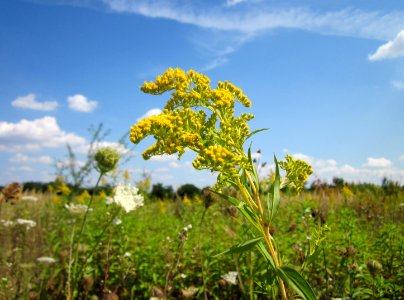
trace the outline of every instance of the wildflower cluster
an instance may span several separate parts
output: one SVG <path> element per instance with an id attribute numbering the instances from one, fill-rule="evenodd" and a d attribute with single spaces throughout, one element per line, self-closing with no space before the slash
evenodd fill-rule
<path id="1" fill-rule="evenodd" d="M 289 185 L 293 188 L 299 193 L 303 190 L 304 184 L 308 178 L 313 172 L 312 167 L 304 161 L 296 159 L 289 155 L 286 154 L 285 161 L 279 161 L 279 166 L 286 171 L 286 180 L 285 184 Z"/>
<path id="2" fill-rule="evenodd" d="M 142 195 L 138 194 L 138 189 L 129 185 L 118 185 L 115 189 L 115 193 L 113 198 L 113 202 L 119 205 L 127 212 L 129 212 L 138 208 L 139 207 L 143 206 L 144 202 L 144 199 Z"/>
<path id="3" fill-rule="evenodd" d="M 180 158 L 187 148 L 194 151 L 198 154 L 192 165 L 197 169 L 208 169 L 214 172 L 219 172 L 223 183 L 238 176 L 239 169 L 248 167 L 248 159 L 244 153 L 243 144 L 251 133 L 247 122 L 252 119 L 253 115 L 245 113 L 235 118 L 235 101 L 239 102 L 246 107 L 251 107 L 251 101 L 243 94 L 242 90 L 227 81 L 219 82 L 214 90 L 210 86 L 210 81 L 208 77 L 192 70 L 186 72 L 180 69 L 169 69 L 162 75 L 157 77 L 154 82 L 145 82 L 141 88 L 142 92 L 158 95 L 172 90 L 171 97 L 167 103 L 163 112 L 158 115 L 146 118 L 141 120 L 131 128 L 130 137 L 132 142 L 138 143 L 151 134 L 157 141 L 142 154 L 146 160 L 155 155 L 170 154 L 178 153 Z"/>

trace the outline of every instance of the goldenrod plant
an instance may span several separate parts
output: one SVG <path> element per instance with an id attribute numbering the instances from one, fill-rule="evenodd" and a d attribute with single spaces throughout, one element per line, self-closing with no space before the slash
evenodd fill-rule
<path id="1" fill-rule="evenodd" d="M 170 91 L 171 95 L 164 109 L 160 114 L 142 119 L 138 123 L 131 127 L 130 134 L 131 141 L 136 144 L 148 136 L 153 136 L 156 142 L 142 153 L 145 160 L 157 155 L 177 153 L 180 159 L 188 148 L 197 154 L 192 166 L 199 170 L 206 169 L 217 174 L 217 182 L 212 190 L 239 209 L 250 225 L 251 239 L 229 249 L 226 253 L 240 253 L 256 248 L 268 262 L 269 273 L 278 281 L 280 295 L 285 299 L 292 296 L 292 291 L 288 293 L 285 284 L 305 299 L 316 299 L 310 286 L 299 272 L 283 264 L 274 238 L 271 234 L 271 228 L 279 206 L 281 189 L 287 186 L 301 192 L 305 181 L 312 172 L 311 166 L 288 155 L 285 161 L 278 162 L 275 156 L 275 178 L 270 190 L 264 193 L 260 190 L 260 179 L 251 155 L 251 146 L 247 148 L 245 144 L 254 134 L 265 129 L 251 131 L 248 123 L 254 116 L 248 113 L 243 113 L 239 116 L 235 116 L 235 105 L 236 101 L 246 107 L 251 107 L 251 102 L 241 89 L 227 81 L 219 82 L 215 88 L 210 87 L 210 78 L 193 70 L 187 71 L 170 68 L 154 81 L 144 83 L 140 90 L 157 96 Z M 221 187 L 232 186 L 241 192 L 241 200 L 221 193 Z M 281 179 L 279 167 L 286 171 L 286 176 Z"/>

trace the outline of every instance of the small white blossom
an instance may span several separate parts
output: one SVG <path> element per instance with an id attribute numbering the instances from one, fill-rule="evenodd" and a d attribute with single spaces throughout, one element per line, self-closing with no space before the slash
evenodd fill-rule
<path id="1" fill-rule="evenodd" d="M 70 213 L 75 214 L 80 214 L 85 213 L 88 209 L 88 206 L 83 204 L 65 204 L 65 208 L 69 210 Z M 91 210 L 91 209 L 89 210 L 90 212 Z"/>
<path id="2" fill-rule="evenodd" d="M 114 202 L 112 198 L 109 197 L 105 199 L 106 206 L 107 205 L 109 205 L 113 203 Z"/>
<path id="3" fill-rule="evenodd" d="M 223 278 L 226 282 L 230 284 L 235 285 L 237 284 L 237 277 L 238 273 L 234 271 L 231 271 L 226 274 L 221 276 L 221 278 Z"/>
<path id="4" fill-rule="evenodd" d="M 47 263 L 51 264 L 56 262 L 56 260 L 54 258 L 50 257 L 49 257 L 43 256 L 45 257 L 41 257 L 37 258 L 37 260 L 38 262 Z"/>
<path id="5" fill-rule="evenodd" d="M 188 230 L 192 229 L 192 224 L 190 224 L 186 226 L 182 229 L 185 231 L 189 231 Z"/>
<path id="6" fill-rule="evenodd" d="M 182 273 L 180 275 L 181 279 L 182 278 L 184 279 L 188 276 Z"/>
<path id="7" fill-rule="evenodd" d="M 115 189 L 115 194 L 113 198 L 113 201 L 117 204 L 121 206 L 127 213 L 140 207 L 144 205 L 144 200 L 143 196 L 138 193 L 139 190 L 135 187 L 133 187 L 130 185 L 125 185 L 119 184 Z"/>
<path id="8" fill-rule="evenodd" d="M 38 197 L 34 196 L 33 196 L 27 195 L 29 196 L 23 196 L 22 195 L 21 200 L 28 201 L 36 202 L 38 201 Z"/>
<path id="9" fill-rule="evenodd" d="M 8 227 L 15 225 L 14 224 L 14 222 L 9 220 L 0 220 L 0 223 L 4 224 L 3 225 L 3 226 Z"/>
<path id="10" fill-rule="evenodd" d="M 27 226 L 27 229 L 31 228 L 36 226 L 36 222 L 31 220 L 21 219 L 17 219 L 16 222 L 16 224 L 23 225 Z"/>
<path id="11" fill-rule="evenodd" d="M 120 225 L 122 222 L 122 220 L 118 218 L 115 218 L 113 221 L 114 225 Z"/>
<path id="12" fill-rule="evenodd" d="M 131 255 L 131 253 L 127 252 L 125 252 L 124 255 L 124 257 L 130 257 Z"/>

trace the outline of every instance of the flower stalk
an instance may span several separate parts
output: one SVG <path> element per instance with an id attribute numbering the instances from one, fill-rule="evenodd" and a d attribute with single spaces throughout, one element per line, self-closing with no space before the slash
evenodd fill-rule
<path id="1" fill-rule="evenodd" d="M 248 123 L 254 116 L 248 113 L 243 113 L 239 116 L 235 116 L 235 103 L 238 102 L 245 107 L 251 107 L 251 102 L 241 89 L 227 81 L 219 82 L 215 88 L 211 88 L 209 77 L 191 70 L 187 72 L 180 69 L 168 69 L 165 73 L 157 77 L 155 81 L 145 82 L 141 88 L 143 92 L 155 95 L 159 95 L 171 91 L 171 96 L 164 109 L 160 114 L 142 119 L 138 123 L 131 127 L 130 134 L 131 141 L 136 144 L 148 136 L 153 136 L 157 142 L 143 152 L 144 160 L 156 155 L 171 154 L 177 153 L 180 159 L 187 149 L 194 151 L 197 155 L 193 163 L 194 168 L 201 170 L 209 170 L 213 173 L 218 174 L 216 183 L 212 190 L 238 208 L 251 225 L 251 231 L 252 239 L 241 246 L 232 248 L 226 253 L 238 253 L 257 247 L 268 261 L 270 266 L 278 281 L 282 299 L 287 299 L 287 294 L 284 282 L 293 283 L 289 286 L 305 299 L 316 299 L 310 287 L 297 271 L 281 265 L 269 230 L 278 209 L 280 200 L 280 188 L 287 186 L 298 191 L 302 189 L 305 181 L 311 173 L 311 167 L 304 162 L 287 156 L 286 161 L 278 163 L 275 157 L 276 177 L 270 192 L 263 196 L 260 190 L 260 181 L 251 154 L 251 146 L 246 155 L 244 144 L 252 135 L 263 130 L 250 131 Z M 221 188 L 225 186 L 234 186 L 241 194 L 242 200 L 221 194 Z M 279 166 L 286 171 L 286 176 L 282 181 L 279 174 Z"/>

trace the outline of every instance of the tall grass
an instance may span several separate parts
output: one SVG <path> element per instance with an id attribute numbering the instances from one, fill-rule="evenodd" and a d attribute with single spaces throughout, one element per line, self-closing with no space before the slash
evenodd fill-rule
<path id="1" fill-rule="evenodd" d="M 147 299 L 152 296 L 176 299 L 267 299 L 271 297 L 271 284 L 268 280 L 265 262 L 256 251 L 238 255 L 214 256 L 245 239 L 248 234 L 243 218 L 230 206 L 218 200 L 207 211 L 199 197 L 188 201 L 149 201 L 140 209 L 128 214 L 120 214 L 106 231 L 102 232 L 103 225 L 110 220 L 113 209 L 102 199 L 95 197 L 79 247 L 79 262 L 84 262 L 91 250 L 95 249 L 79 279 L 77 299 L 101 299 L 114 296 L 123 299 Z M 299 197 L 284 196 L 281 202 L 283 206 L 272 233 L 283 238 L 278 239 L 278 246 L 282 251 L 282 264 L 297 267 L 303 264 L 304 269 L 299 270 L 310 283 L 319 299 L 329 299 L 333 297 L 350 297 L 356 299 L 403 299 L 404 288 L 404 195 L 402 189 L 398 194 L 388 195 L 381 189 L 373 194 L 352 186 L 344 189 L 319 188 L 315 191 L 302 193 Z M 38 201 L 20 201 L 13 205 L 3 202 L 0 219 L 0 299 L 58 299 L 66 297 L 71 236 L 73 228 L 79 226 L 82 216 L 72 214 L 49 193 L 38 194 L 28 193 L 38 198 Z M 314 260 L 306 261 L 319 229 L 325 225 L 329 227 L 325 242 Z M 236 284 L 226 281 L 228 272 L 238 272 Z M 33 227 L 16 223 L 17 219 L 32 220 L 37 224 Z M 41 257 L 52 257 L 56 262 L 37 261 Z M 184 237 L 184 230 L 189 224 L 193 224 Z M 203 223 L 199 223 L 204 213 Z"/>

